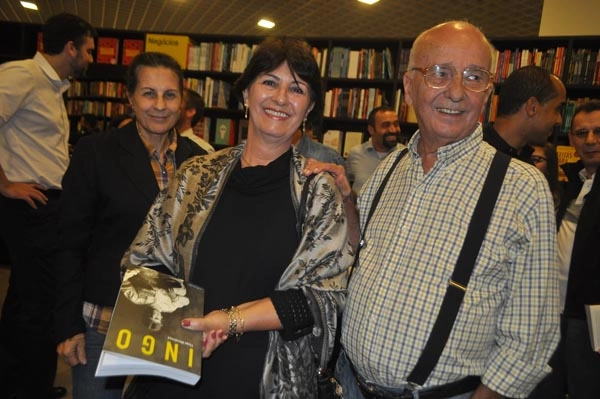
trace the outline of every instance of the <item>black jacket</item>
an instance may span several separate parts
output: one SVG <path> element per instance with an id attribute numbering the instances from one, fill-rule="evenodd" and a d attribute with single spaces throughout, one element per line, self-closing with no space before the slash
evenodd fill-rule
<path id="1" fill-rule="evenodd" d="M 114 305 L 120 285 L 120 260 L 141 226 L 148 210 L 159 192 L 159 188 L 150 163 L 148 153 L 138 134 L 135 122 L 122 128 L 85 137 L 79 141 L 63 180 L 62 207 L 59 221 L 60 233 L 60 248 L 56 270 L 58 293 L 55 321 L 58 342 L 86 330 L 82 317 L 82 301 L 108 306 Z M 189 139 L 177 136 L 176 161 L 178 167 L 191 156 L 207 153 Z"/>
<path id="2" fill-rule="evenodd" d="M 600 178 L 596 176 L 592 188 L 585 198 L 585 202 L 578 220 L 570 264 L 564 315 L 569 318 L 586 319 L 584 304 L 600 304 Z M 568 204 L 577 197 L 583 185 L 578 175 L 579 171 L 583 169 L 583 163 L 579 162 L 562 165 L 568 180 L 562 196 L 557 214 L 557 226 L 559 226 L 566 212 Z"/>

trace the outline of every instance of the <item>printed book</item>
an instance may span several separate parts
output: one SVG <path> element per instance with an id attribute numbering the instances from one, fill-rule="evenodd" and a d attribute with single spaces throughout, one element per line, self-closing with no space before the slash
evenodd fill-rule
<path id="1" fill-rule="evenodd" d="M 135 267 L 127 270 L 124 275 L 95 376 L 136 375 L 154 375 L 168 378 L 192 385 L 196 384 L 201 376 L 202 336 L 200 332 L 187 330 L 181 327 L 181 320 L 187 317 L 202 317 L 204 312 L 204 289 L 167 274 L 146 267 Z"/>
<path id="2" fill-rule="evenodd" d="M 585 307 L 586 312 L 592 350 L 596 351 L 600 351 L 600 304 L 590 305 L 586 304 Z"/>
<path id="3" fill-rule="evenodd" d="M 144 51 L 144 41 L 137 39 L 123 39 L 123 45 L 121 61 L 122 65 L 129 65 L 135 57 L 140 53 Z"/>
<path id="4" fill-rule="evenodd" d="M 96 62 L 100 64 L 117 64 L 117 60 L 119 51 L 119 39 L 110 37 L 99 37 L 97 43 L 97 47 Z"/>

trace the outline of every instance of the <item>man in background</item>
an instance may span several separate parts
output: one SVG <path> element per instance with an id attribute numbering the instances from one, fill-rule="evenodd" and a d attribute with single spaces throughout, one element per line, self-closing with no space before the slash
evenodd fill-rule
<path id="1" fill-rule="evenodd" d="M 575 110 L 569 135 L 570 145 L 574 147 L 580 159 L 578 162 L 561 165 L 568 180 L 563 190 L 557 214 L 560 305 L 562 312 L 561 341 L 551 362 L 552 374 L 542 381 L 530 398 L 535 399 L 564 399 L 566 394 L 572 399 L 600 398 L 600 348 L 592 348 L 586 319 L 585 304 L 600 304 L 600 210 L 600 179 L 596 176 L 600 163 L 600 100 L 592 100 L 578 106 Z"/>
<path id="2" fill-rule="evenodd" d="M 343 157 L 336 150 L 321 143 L 314 138 L 315 132 L 313 126 L 308 123 L 304 123 L 304 129 L 299 129 L 294 136 L 292 143 L 297 147 L 299 153 L 305 157 L 310 159 L 314 159 L 322 162 L 340 165 L 344 168 L 346 173 L 348 173 L 347 163 Z"/>
<path id="3" fill-rule="evenodd" d="M 558 299 L 555 226 L 552 200 L 544 176 L 529 165 L 511 159 L 486 233 L 476 257 L 468 287 L 462 288 L 451 280 L 473 214 L 496 150 L 484 142 L 479 118 L 493 89 L 491 77 L 492 46 L 482 32 L 468 22 L 450 21 L 426 30 L 414 41 L 404 82 L 407 102 L 414 107 L 419 129 L 408 143 L 408 151 L 393 170 L 366 229 L 366 218 L 378 189 L 400 152 L 396 151 L 384 159 L 357 197 L 363 241 L 348 289 L 348 296 L 342 322 L 342 343 L 344 350 L 337 364 L 336 372 L 346 399 L 360 399 L 373 397 L 478 399 L 525 398 L 550 370 L 547 363 L 558 342 Z M 450 328 L 447 341 L 437 334 L 432 338 L 443 343 L 441 354 L 433 356 L 433 367 L 421 384 L 410 377 L 434 328 L 446 292 L 457 293 L 464 290 L 464 296 L 455 318 L 445 321 Z"/>
<path id="4" fill-rule="evenodd" d="M 181 136 L 189 138 L 208 153 L 214 152 L 215 150 L 210 144 L 197 135 L 195 133 L 193 127 L 200 123 L 203 123 L 205 104 L 201 96 L 196 92 L 186 87 L 183 94 L 182 109 L 180 118 L 176 127 Z"/>
<path id="5" fill-rule="evenodd" d="M 348 164 L 350 172 L 349 179 L 352 183 L 352 189 L 357 195 L 363 185 L 372 174 L 382 160 L 391 152 L 398 147 L 400 132 L 399 119 L 397 113 L 392 107 L 386 106 L 380 106 L 371 110 L 368 116 L 367 123 L 367 127 L 370 137 L 368 141 L 360 145 L 353 148 L 348 155 Z"/>
<path id="6" fill-rule="evenodd" d="M 501 152 L 528 163 L 532 163 L 531 156 L 533 152 L 531 145 L 544 146 L 554 130 L 562 124 L 562 113 L 566 99 L 566 88 L 559 78 L 540 67 L 531 65 L 514 70 L 502 85 L 498 99 L 497 115 L 493 124 L 488 122 L 483 128 L 484 140 Z"/>
<path id="7" fill-rule="evenodd" d="M 54 263 L 57 244 L 57 221 L 62 178 L 69 162 L 68 143 L 70 128 L 62 94 L 70 87 L 69 78 L 80 78 L 93 60 L 95 30 L 89 23 L 74 15 L 62 13 L 48 19 L 42 29 L 44 51 L 36 53 L 32 59 L 10 62 L 0 65 L 0 221 L 0 232 L 10 254 L 11 271 L 8 290 L 0 322 L 0 390 L 4 397 L 35 398 L 59 397 L 65 394 L 65 389 L 52 390 L 57 364 L 56 344 L 52 329 L 53 323 L 51 318 L 55 301 Z"/>

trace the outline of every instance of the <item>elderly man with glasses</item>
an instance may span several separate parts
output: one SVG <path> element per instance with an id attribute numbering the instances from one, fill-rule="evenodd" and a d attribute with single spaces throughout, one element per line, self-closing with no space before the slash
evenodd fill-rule
<path id="1" fill-rule="evenodd" d="M 378 398 L 465 399 L 525 398 L 550 370 L 547 364 L 559 339 L 558 295 L 555 224 L 552 199 L 543 175 L 533 167 L 501 154 L 484 141 L 479 118 L 493 89 L 491 73 L 492 46 L 477 28 L 467 22 L 451 21 L 436 26 L 420 34 L 413 44 L 404 83 L 407 101 L 414 106 L 419 128 L 408 144 L 407 152 L 398 149 L 383 161 L 360 193 L 358 200 L 362 238 L 357 261 L 349 286 L 342 327 L 342 354 L 337 364 L 336 373 L 346 399 Z M 487 194 L 488 184 L 500 170 L 496 182 L 497 194 Z M 481 205 L 488 208 L 488 215 L 479 219 Z M 471 264 L 473 269 L 462 276 L 464 264 Z M 348 184 L 340 184 L 341 191 L 349 191 Z M 463 261 L 465 253 L 470 253 L 472 261 Z"/>

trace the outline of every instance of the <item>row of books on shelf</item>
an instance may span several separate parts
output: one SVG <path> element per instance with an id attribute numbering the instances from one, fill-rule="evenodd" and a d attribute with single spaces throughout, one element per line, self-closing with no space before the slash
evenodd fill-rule
<path id="1" fill-rule="evenodd" d="M 494 74 L 494 79 L 495 83 L 501 83 L 515 70 L 525 66 L 532 65 L 539 66 L 558 76 L 562 76 L 565 59 L 566 47 L 560 46 L 547 50 L 531 49 L 513 49 L 495 50 L 493 55 L 491 72 Z"/>
<path id="2" fill-rule="evenodd" d="M 598 85 L 600 85 L 600 51 L 597 49 L 586 49 L 577 49 L 572 52 L 567 75 L 565 79 L 567 84 Z"/>
<path id="3" fill-rule="evenodd" d="M 186 69 L 193 71 L 202 71 L 225 72 L 241 73 L 247 65 L 251 57 L 253 46 L 243 43 L 204 42 L 197 44 L 189 44 L 187 63 Z"/>
<path id="4" fill-rule="evenodd" d="M 73 81 L 67 93 L 69 97 L 90 96 L 96 96 L 126 99 L 126 86 L 123 82 L 107 81 Z"/>
<path id="5" fill-rule="evenodd" d="M 391 51 L 387 48 L 379 50 L 373 48 L 354 50 L 349 48 L 336 46 L 332 48 L 329 60 L 328 76 L 332 78 L 369 79 L 392 79 L 394 75 L 393 68 L 393 63 Z"/>
<path id="6" fill-rule="evenodd" d="M 358 131 L 327 130 L 323 136 L 323 144 L 335 150 L 345 158 L 347 158 L 353 147 L 360 145 L 363 141 L 363 132 Z"/>
<path id="7" fill-rule="evenodd" d="M 203 97 L 206 107 L 211 108 L 217 108 L 226 109 L 231 108 L 238 109 L 237 100 L 233 100 L 231 97 L 232 84 L 227 81 L 219 80 L 208 77 L 202 79 L 192 78 L 185 78 L 185 86 L 190 89 L 195 91 Z"/>
<path id="8" fill-rule="evenodd" d="M 382 105 L 387 102 L 386 95 L 382 89 L 376 88 L 333 88 L 325 92 L 324 107 L 324 116 L 334 118 L 365 119 L 372 108 Z"/>
<path id="9" fill-rule="evenodd" d="M 326 65 L 329 78 L 370 79 L 392 79 L 394 75 L 393 56 L 389 48 L 380 49 L 366 48 L 356 50 L 347 47 L 333 46 L 330 52 L 326 48 L 320 49 L 313 46 L 313 54 L 321 69 L 321 74 L 325 77 Z M 256 44 L 216 42 L 202 42 L 198 44 L 189 43 L 188 36 L 180 36 L 186 40 L 174 47 L 175 56 L 184 61 L 182 67 L 191 71 L 204 71 L 241 73 L 247 65 Z M 511 49 L 495 50 L 491 70 L 495 78 L 495 83 L 502 83 L 515 69 L 529 65 L 538 65 L 559 76 L 563 76 L 567 51 L 565 45 L 547 49 Z M 572 50 L 565 80 L 567 84 L 600 85 L 600 55 L 598 49 L 582 48 Z M 112 37 L 98 37 L 96 62 L 100 63 L 128 65 L 136 54 L 144 51 L 146 43 L 140 39 L 123 39 L 121 48 L 120 39 Z M 398 57 L 397 78 L 401 78 L 408 66 L 409 48 L 402 48 Z M 149 39 L 164 35 L 148 34 L 145 41 L 152 44 L 158 41 Z M 181 58 L 181 46 L 187 46 L 187 53 Z M 169 52 L 168 47 L 162 46 L 160 51 Z"/>
<path id="10" fill-rule="evenodd" d="M 66 104 L 67 106 L 67 111 L 69 115 L 73 115 L 90 114 L 98 116 L 110 118 L 113 117 L 130 112 L 131 108 L 128 103 L 108 101 L 103 101 L 81 100 L 69 99 Z"/>

